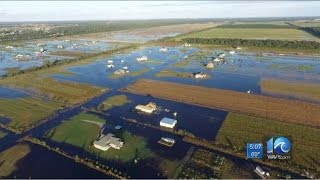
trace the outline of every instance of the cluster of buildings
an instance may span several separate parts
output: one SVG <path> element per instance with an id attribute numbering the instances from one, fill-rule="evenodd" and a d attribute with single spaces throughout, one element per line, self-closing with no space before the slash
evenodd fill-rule
<path id="1" fill-rule="evenodd" d="M 151 102 L 147 103 L 149 104 L 144 105 L 140 105 L 140 104 L 135 107 L 135 108 L 137 111 L 145 113 L 150 114 L 154 113 L 157 109 L 157 105 L 155 103 Z M 160 121 L 160 127 L 164 127 L 173 129 L 176 125 L 177 124 L 177 120 L 165 117 Z"/>
<path id="2" fill-rule="evenodd" d="M 140 62 L 144 62 L 148 60 L 148 57 L 147 56 L 144 56 L 136 58 L 137 61 Z"/>
<path id="3" fill-rule="evenodd" d="M 114 74 L 118 75 L 127 74 L 125 73 L 130 73 L 130 71 L 129 71 L 127 66 L 123 66 L 122 69 L 121 69 L 114 71 Z M 110 69 L 115 68 L 114 63 L 113 65 L 113 60 L 108 60 L 107 68 L 108 67 Z M 121 64 L 124 63 L 124 60 L 121 60 Z"/>

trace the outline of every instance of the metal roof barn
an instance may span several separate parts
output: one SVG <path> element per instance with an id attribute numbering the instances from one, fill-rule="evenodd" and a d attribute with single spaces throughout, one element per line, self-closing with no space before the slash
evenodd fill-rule
<path id="1" fill-rule="evenodd" d="M 165 117 L 166 118 L 163 118 L 160 122 L 160 126 L 166 127 L 169 128 L 174 128 L 177 123 L 177 120 Z"/>

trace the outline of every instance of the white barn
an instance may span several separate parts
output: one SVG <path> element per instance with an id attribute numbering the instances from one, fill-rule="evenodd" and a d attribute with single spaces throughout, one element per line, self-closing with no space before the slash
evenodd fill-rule
<path id="1" fill-rule="evenodd" d="M 166 118 L 163 118 L 160 122 L 160 126 L 168 128 L 174 128 L 176 126 L 177 122 L 177 120 L 165 117 Z"/>

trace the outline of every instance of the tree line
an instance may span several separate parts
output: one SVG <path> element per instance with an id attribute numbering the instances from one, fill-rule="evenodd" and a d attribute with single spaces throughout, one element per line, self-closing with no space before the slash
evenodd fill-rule
<path id="1" fill-rule="evenodd" d="M 211 20 L 205 19 L 201 20 L 197 20 L 187 19 L 186 20 L 180 19 L 172 20 L 136 20 L 128 21 L 130 20 L 124 21 L 104 21 L 82 22 L 74 22 L 65 26 L 58 26 L 53 28 L 49 30 L 24 30 L 23 33 L 19 33 L 11 34 L 0 36 L 0 42 L 20 40 L 37 39 L 41 38 L 54 37 L 58 37 L 68 35 L 86 34 L 95 33 L 114 31 L 123 30 L 127 30 L 141 28 L 155 27 L 157 26 L 172 25 L 188 23 L 200 23 L 211 22 Z M 55 25 L 64 25 L 62 23 Z"/>
<path id="2" fill-rule="evenodd" d="M 183 43 L 198 44 L 211 44 L 220 45 L 241 46 L 250 46 L 261 47 L 278 48 L 282 48 L 301 49 L 309 49 L 320 50 L 320 43 L 315 41 L 298 41 L 278 40 L 267 40 L 247 39 L 239 39 L 219 38 L 185 38 L 181 40 Z"/>
<path id="3" fill-rule="evenodd" d="M 320 38 L 320 27 L 301 27 L 303 28 L 298 28 L 300 29 L 317 37 Z"/>

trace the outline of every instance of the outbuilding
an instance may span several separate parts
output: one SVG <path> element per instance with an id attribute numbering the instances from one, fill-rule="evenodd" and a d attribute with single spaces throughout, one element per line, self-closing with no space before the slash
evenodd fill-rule
<path id="1" fill-rule="evenodd" d="M 165 117 L 166 118 L 163 118 L 160 122 L 160 126 L 168 128 L 174 128 L 176 126 L 177 122 L 177 120 Z"/>

